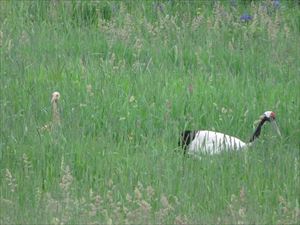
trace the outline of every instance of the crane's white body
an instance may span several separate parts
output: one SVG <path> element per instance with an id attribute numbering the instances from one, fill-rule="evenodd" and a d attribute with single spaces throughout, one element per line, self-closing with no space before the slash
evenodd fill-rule
<path id="1" fill-rule="evenodd" d="M 246 143 L 235 137 L 231 136 L 221 133 L 213 131 L 201 130 L 202 131 L 197 131 L 194 138 L 188 146 L 187 149 L 187 153 L 190 154 L 204 153 L 211 154 L 215 154 L 219 153 L 223 151 L 229 151 L 246 149 L 249 145 L 251 143 Z"/>

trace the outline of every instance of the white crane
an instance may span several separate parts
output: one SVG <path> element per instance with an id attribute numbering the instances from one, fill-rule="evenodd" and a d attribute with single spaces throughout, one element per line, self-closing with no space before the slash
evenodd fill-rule
<path id="1" fill-rule="evenodd" d="M 250 139 L 249 143 L 246 143 L 235 137 L 225 134 L 213 131 L 203 130 L 194 131 L 186 130 L 182 132 L 179 141 L 179 145 L 183 147 L 185 153 L 191 154 L 200 153 L 216 154 L 225 151 L 240 150 L 245 149 L 251 145 L 256 138 L 258 138 L 261 132 L 261 129 L 265 122 L 270 122 L 280 137 L 281 134 L 275 120 L 275 113 L 271 111 L 266 111 L 260 118 L 258 125 Z"/>

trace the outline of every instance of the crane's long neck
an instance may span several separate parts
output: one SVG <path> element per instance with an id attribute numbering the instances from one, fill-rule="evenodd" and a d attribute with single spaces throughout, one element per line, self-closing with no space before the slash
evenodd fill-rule
<path id="1" fill-rule="evenodd" d="M 60 122 L 60 117 L 58 108 L 58 104 L 56 100 L 52 101 L 52 122 L 55 124 L 59 124 Z"/>
<path id="2" fill-rule="evenodd" d="M 254 140 L 260 136 L 261 130 L 261 129 L 263 125 L 267 120 L 266 118 L 262 118 L 254 132 L 251 138 L 250 139 L 250 143 L 254 141 Z"/>

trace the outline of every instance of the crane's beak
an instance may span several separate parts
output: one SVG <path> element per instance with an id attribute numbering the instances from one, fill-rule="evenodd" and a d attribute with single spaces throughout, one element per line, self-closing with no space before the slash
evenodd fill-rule
<path id="1" fill-rule="evenodd" d="M 273 119 L 270 121 L 274 129 L 281 138 L 281 133 L 278 126 L 277 125 L 276 121 Z"/>

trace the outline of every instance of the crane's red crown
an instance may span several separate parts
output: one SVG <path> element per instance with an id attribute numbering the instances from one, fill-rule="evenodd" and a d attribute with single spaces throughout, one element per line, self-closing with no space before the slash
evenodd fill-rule
<path id="1" fill-rule="evenodd" d="M 264 114 L 264 116 L 268 118 L 269 119 L 275 120 L 276 115 L 275 114 L 273 111 L 266 111 Z"/>

